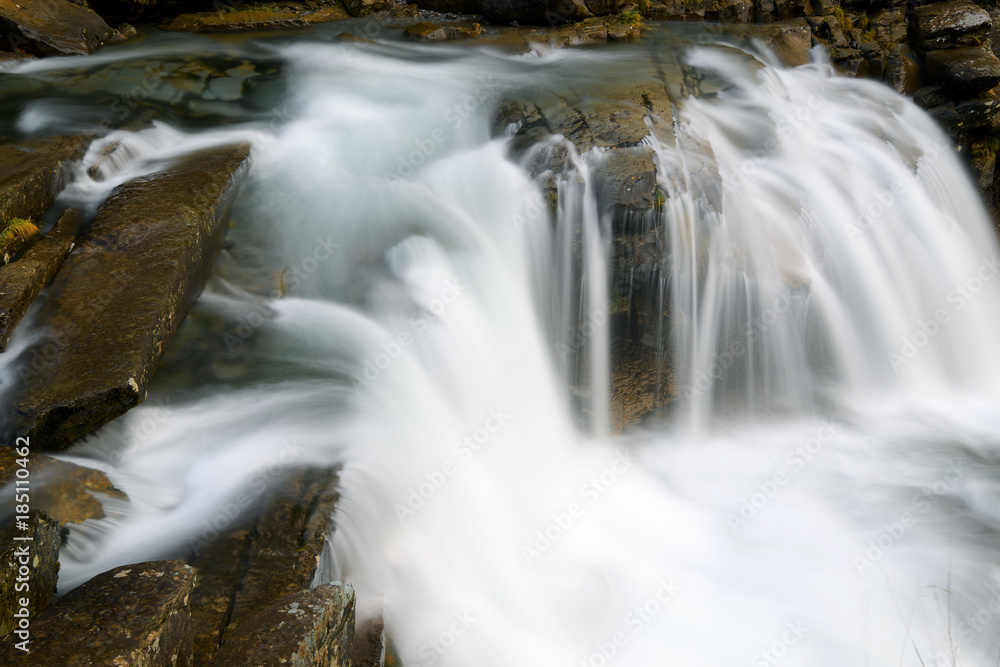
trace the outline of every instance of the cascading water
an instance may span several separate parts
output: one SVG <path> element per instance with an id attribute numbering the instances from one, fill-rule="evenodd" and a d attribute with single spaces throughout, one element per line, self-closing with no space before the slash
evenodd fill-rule
<path id="1" fill-rule="evenodd" d="M 995 277 L 996 243 L 971 185 L 930 120 L 887 88 L 833 76 L 821 63 L 788 71 L 698 49 L 690 61 L 730 83 L 719 95 L 682 101 L 673 145 L 654 144 L 665 203 L 655 222 L 665 238 L 662 334 L 671 341 L 685 398 L 673 421 L 615 437 L 605 434 L 608 331 L 599 326 L 566 367 L 566 331 L 599 310 L 608 297 L 608 222 L 597 213 L 590 172 L 599 155 L 576 156 L 577 172 L 561 180 L 555 230 L 548 222 L 541 190 L 507 155 L 508 138 L 490 139 L 490 105 L 503 90 L 614 79 L 646 56 L 634 50 L 511 57 L 490 52 L 396 45 L 334 45 L 318 41 L 276 45 L 286 93 L 269 118 L 255 110 L 226 129 L 161 125 L 117 135 L 118 159 L 92 150 L 64 199 L 93 206 L 113 185 L 197 146 L 240 140 L 254 141 L 254 164 L 215 276 L 174 342 L 146 402 L 64 456 L 105 470 L 130 500 L 107 504 L 108 518 L 73 529 L 62 552 L 62 590 L 118 564 L 182 553 L 227 503 L 285 454 L 298 464 L 345 465 L 328 577 L 354 583 L 362 615 L 380 613 L 406 665 L 965 665 L 995 665 L 999 568 L 997 364 L 989 339 L 1000 317 Z M 38 131 L 60 120 L 59 105 L 40 100 L 22 113 Z M 592 436 L 580 433 L 568 383 L 585 385 Z M 19 65 L 14 74 L 41 82 L 81 63 Z M 247 327 L 235 340 L 200 333 L 219 321 Z M 184 49 L 165 42 L 149 56 L 169 60 Z"/>

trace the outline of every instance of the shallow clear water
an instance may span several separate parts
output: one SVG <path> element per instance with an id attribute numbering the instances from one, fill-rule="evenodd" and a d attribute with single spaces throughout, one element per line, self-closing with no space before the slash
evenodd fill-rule
<path id="1" fill-rule="evenodd" d="M 614 436 L 599 417 L 582 428 L 561 349 L 570 311 L 585 319 L 607 298 L 608 221 L 599 219 L 586 183 L 600 155 L 576 156 L 580 183 L 565 182 L 556 221 L 546 219 L 541 190 L 508 155 L 507 137 L 492 138 L 492 106 L 507 91 L 655 77 L 652 61 L 682 57 L 679 45 L 524 55 L 441 47 L 339 45 L 318 35 L 308 40 L 211 42 L 159 36 L 150 44 L 87 59 L 53 60 L 20 67 L 0 85 L 37 90 L 9 112 L 22 133 L 97 125 L 108 106 L 88 99 L 132 94 L 116 87 L 136 62 L 173 63 L 198 50 L 226 60 L 217 79 L 230 81 L 245 59 L 267 72 L 228 97 L 226 82 L 182 94 L 187 74 L 150 93 L 129 112 L 162 119 L 110 134 L 93 148 L 62 200 L 93 208 L 115 183 L 155 170 L 173 155 L 241 139 L 254 142 L 254 163 L 215 275 L 170 350 L 146 402 L 64 456 L 103 469 L 131 500 L 107 506 L 109 518 L 73 529 L 62 553 L 62 589 L 118 564 L 174 555 L 201 537 L 230 500 L 288 464 L 344 465 L 329 578 L 351 581 L 359 592 L 359 614 L 381 613 L 406 665 L 421 665 L 995 665 L 1000 655 L 996 618 L 1000 610 L 997 354 L 990 339 L 1000 323 L 996 241 L 971 183 L 928 117 L 881 85 L 834 78 L 822 63 L 790 71 L 748 66 L 748 59 L 705 48 L 682 56 L 719 80 L 723 93 L 685 102 L 676 115 L 677 145 L 653 144 L 667 201 L 655 223 L 664 231 L 669 313 L 661 333 L 675 352 L 683 398 L 664 420 Z M 593 367 L 586 408 L 604 409 L 608 330 L 598 326 L 582 351 Z M 584 229 L 584 288 L 566 268 L 566 224 Z M 76 82 L 57 99 L 44 88 L 61 79 Z"/>

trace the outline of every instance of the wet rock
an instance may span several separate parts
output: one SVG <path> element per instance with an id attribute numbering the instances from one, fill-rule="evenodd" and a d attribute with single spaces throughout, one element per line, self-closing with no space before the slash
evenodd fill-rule
<path id="1" fill-rule="evenodd" d="M 90 519 L 100 519 L 105 517 L 102 498 L 107 497 L 124 499 L 125 495 L 111 484 L 106 475 L 99 471 L 52 458 L 32 451 L 27 458 L 31 484 L 31 506 L 43 511 L 50 517 L 61 524 L 78 524 Z M 0 514 L 6 525 L 13 522 L 13 515 L 6 514 L 9 509 L 14 507 L 15 475 L 18 468 L 17 460 L 25 458 L 16 455 L 12 448 L 0 448 L 0 485 L 4 485 L 0 497 L 3 501 L 4 514 Z"/>
<path id="2" fill-rule="evenodd" d="M 651 147 L 642 146 L 638 147 L 609 151 L 595 170 L 595 179 L 599 185 L 598 200 L 601 210 L 636 211 L 646 211 L 652 208 L 656 200 L 656 169 L 654 161 L 655 153 Z"/>
<path id="3" fill-rule="evenodd" d="M 907 19 L 904 7 L 894 7 L 882 10 L 872 15 L 869 26 L 870 31 L 874 31 L 874 39 L 880 42 L 903 42 L 907 36 Z"/>
<path id="4" fill-rule="evenodd" d="M 4 350 L 14 329 L 42 289 L 52 278 L 73 246 L 76 235 L 82 222 L 82 215 L 75 209 L 68 209 L 59 220 L 56 226 L 42 239 L 37 242 L 21 257 L 13 263 L 0 267 L 0 351 Z"/>
<path id="5" fill-rule="evenodd" d="M 355 620 L 355 598 L 353 589 L 349 585 L 327 584 L 313 589 L 290 594 L 248 618 L 223 644 L 210 664 L 214 667 L 247 667 L 286 664 L 321 667 L 350 667 Z"/>
<path id="6" fill-rule="evenodd" d="M 56 589 L 59 568 L 58 557 L 60 542 L 60 529 L 58 523 L 47 516 L 44 511 L 37 509 L 28 514 L 27 530 L 18 530 L 12 520 L 5 523 L 5 529 L 0 532 L 0 579 L 0 607 L 5 611 L 0 617 L 0 638 L 6 638 L 0 645 L 0 655 L 24 655 L 12 645 L 36 636 L 35 621 L 41 611 L 45 609 Z M 25 605 L 28 610 L 30 624 L 27 635 L 10 634 L 21 629 L 15 614 Z M 30 541 L 17 538 L 30 537 Z M 5 507 L 15 507 L 11 503 Z M 29 647 L 34 648 L 33 642 Z"/>
<path id="7" fill-rule="evenodd" d="M 920 107 L 927 109 L 943 104 L 951 99 L 944 87 L 939 85 L 933 85 L 921 88 L 913 94 L 913 101 Z"/>
<path id="8" fill-rule="evenodd" d="M 83 157 L 93 137 L 87 136 L 57 136 L 31 139 L 0 145 L 0 220 L 6 221 L 15 218 L 40 218 L 53 203 L 55 193 L 62 189 L 68 172 L 67 168 L 70 163 Z"/>
<path id="9" fill-rule="evenodd" d="M 442 25 L 428 22 L 422 22 L 407 27 L 404 34 L 415 41 L 438 41 L 468 39 L 479 36 L 482 31 L 481 25 L 477 23 L 446 24 Z"/>
<path id="10" fill-rule="evenodd" d="M 379 618 L 356 622 L 356 630 L 352 647 L 352 667 L 382 667 L 382 657 L 386 650 L 386 640 L 383 620 Z M 388 656 L 385 665 L 389 665 Z"/>
<path id="11" fill-rule="evenodd" d="M 337 35 L 337 39 L 340 41 L 361 44 L 377 44 L 377 42 L 373 40 L 355 35 L 348 32 L 343 32 Z"/>
<path id="12" fill-rule="evenodd" d="M 607 22 L 606 34 L 609 41 L 633 41 L 638 39 L 641 35 L 641 30 L 637 25 L 618 21 Z"/>
<path id="13" fill-rule="evenodd" d="M 921 64 L 912 49 L 907 44 L 900 44 L 890 53 L 887 59 L 887 69 L 884 80 L 892 86 L 898 93 L 906 95 L 912 95 L 924 85 L 924 72 Z"/>
<path id="14" fill-rule="evenodd" d="M 11 51 L 26 50 L 39 55 L 82 55 L 91 53 L 106 43 L 120 37 L 97 13 L 86 8 L 61 0 L 0 0 L 0 48 Z"/>
<path id="15" fill-rule="evenodd" d="M 962 95 L 974 95 L 995 87 L 1000 81 L 1000 59 L 987 47 L 967 47 L 933 51 L 927 54 L 925 62 L 928 74 L 935 81 L 941 83 L 955 93 Z"/>
<path id="16" fill-rule="evenodd" d="M 156 561 L 118 567 L 95 577 L 58 600 L 31 622 L 31 664 L 46 667 L 72 667 L 88 665 L 173 666 L 192 665 L 191 625 L 189 603 L 196 576 L 193 568 L 175 561 Z M 12 648 L 6 648 L 6 657 L 13 661 L 16 654 Z"/>
<path id="17" fill-rule="evenodd" d="M 1000 93 L 995 89 L 974 98 L 960 101 L 955 104 L 955 110 L 961 119 L 961 126 L 965 129 L 972 129 L 990 125 L 1000 109 Z"/>
<path id="18" fill-rule="evenodd" d="M 202 544 L 196 539 L 193 546 L 194 555 L 186 562 L 197 570 L 197 581 L 191 597 L 191 610 L 193 634 L 194 662 L 196 666 L 208 664 L 218 649 L 229 621 L 229 617 L 236 591 L 239 587 L 250 542 L 251 527 L 230 530 L 211 542 Z M 249 518 L 239 525 L 248 523 Z"/>
<path id="19" fill-rule="evenodd" d="M 249 8 L 245 10 L 219 13 L 213 12 L 181 14 L 162 27 L 164 30 L 192 32 L 232 32 L 277 30 L 299 28 L 310 25 L 349 19 L 350 15 L 340 4 L 318 10 L 290 11 L 265 11 Z"/>
<path id="20" fill-rule="evenodd" d="M 420 0 L 419 5 L 421 8 L 443 13 L 450 13 L 472 15 L 476 15 L 481 13 L 481 4 L 480 0 Z"/>
<path id="21" fill-rule="evenodd" d="M 351 16 L 358 17 L 362 17 L 375 12 L 390 10 L 405 4 L 402 0 L 344 0 L 344 5 L 347 11 Z"/>
<path id="22" fill-rule="evenodd" d="M 914 8 L 910 28 L 910 34 L 913 45 L 923 51 L 932 51 L 949 48 L 978 46 L 988 41 L 991 28 L 991 19 L 987 12 L 973 3 L 960 0 L 928 4 Z"/>
<path id="23" fill-rule="evenodd" d="M 248 166 L 249 145 L 209 150 L 189 157 L 168 170 L 120 185 L 98 211 L 91 227 L 86 231 L 57 274 L 38 319 L 49 335 L 32 349 L 43 354 L 41 363 L 21 368 L 18 407 L 5 431 L 31 436 L 36 448 L 60 450 L 144 400 L 149 379 L 164 351 L 209 276 L 224 237 L 228 207 Z"/>

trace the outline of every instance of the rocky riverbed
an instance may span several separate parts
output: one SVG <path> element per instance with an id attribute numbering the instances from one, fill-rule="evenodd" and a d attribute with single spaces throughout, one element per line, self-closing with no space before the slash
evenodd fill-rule
<path id="1" fill-rule="evenodd" d="M 11 351 L 23 360 L 6 382 L 0 428 L 5 446 L 30 441 L 35 505 L 30 524 L 38 558 L 31 568 L 34 664 L 164 664 L 243 665 L 270 651 L 266 664 L 377 664 L 385 642 L 379 623 L 354 631 L 354 591 L 347 585 L 312 587 L 332 531 L 338 470 L 295 467 L 282 471 L 283 484 L 208 534 L 175 560 L 126 565 L 103 574 L 50 603 L 57 586 L 59 531 L 103 516 L 105 505 L 128 501 L 102 474 L 45 456 L 69 448 L 145 400 L 151 380 L 215 266 L 231 221 L 231 207 L 252 165 L 251 146 L 240 141 L 210 147 L 117 186 L 93 212 L 55 203 L 77 164 L 89 151 L 100 150 L 113 162 L 117 148 L 92 132 L 39 136 L 7 126 L 0 140 L 0 224 L 33 220 L 36 232 L 4 241 L 4 266 L 0 267 L 0 351 L 23 321 L 46 334 Z M 664 39 L 662 21 L 687 21 L 689 42 L 765 43 L 787 67 L 809 63 L 811 48 L 822 47 L 841 75 L 874 79 L 913 99 L 939 121 L 969 165 L 994 216 L 1000 222 L 996 153 L 1000 143 L 1000 25 L 997 10 L 958 0 L 934 3 L 839 3 L 832 0 L 523 1 L 497 0 L 365 0 L 259 3 L 38 0 L 24 4 L 0 0 L 0 89 L 6 96 L 3 68 L 38 58 L 108 54 L 118 46 L 167 32 L 288 34 L 343 23 L 338 39 L 366 45 L 382 39 L 459 43 L 521 53 L 567 47 L 590 48 L 626 42 L 639 49 Z M 623 86 L 609 82 L 560 90 L 507 90 L 494 101 L 494 135 L 512 132 L 511 158 L 523 162 L 546 194 L 544 216 L 556 214 L 555 182 L 574 176 L 571 152 L 604 151 L 602 167 L 594 173 L 599 205 L 613 224 L 611 324 L 611 419 L 617 431 L 661 418 L 678 395 L 670 354 L 661 344 L 664 230 L 656 225 L 668 194 L 658 187 L 653 150 L 643 139 L 651 132 L 662 142 L 681 142 L 673 117 L 686 98 L 715 95 L 719 90 L 696 69 L 652 56 L 647 63 L 649 83 Z M 211 122 L 225 116 L 212 99 L 253 107 L 255 99 L 268 96 L 276 71 L 223 54 L 165 66 L 142 79 L 123 73 L 113 100 L 123 112 L 103 119 L 103 130 L 146 127 L 156 119 L 149 99 Z M 5 534 L 0 598 L 5 609 L 14 607 L 17 551 Z M 0 449 L 0 478 L 11 498 L 20 455 Z M 14 625 L 0 625 L 11 664 L 20 659 Z M 38 79 L 35 95 L 58 89 L 59 81 Z M 285 278 L 279 277 L 261 291 L 280 296 Z M 582 366 L 575 380 L 584 385 L 590 371 Z M 266 647 L 259 643 L 265 630 L 275 640 Z"/>

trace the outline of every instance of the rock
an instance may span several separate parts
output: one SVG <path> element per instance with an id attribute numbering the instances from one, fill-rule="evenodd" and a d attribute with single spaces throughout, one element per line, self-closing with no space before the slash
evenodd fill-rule
<path id="1" fill-rule="evenodd" d="M 944 87 L 939 85 L 932 85 L 923 87 L 916 91 L 913 96 L 913 101 L 922 108 L 927 109 L 943 104 L 951 99 Z"/>
<path id="2" fill-rule="evenodd" d="M 411 39 L 417 41 L 436 41 L 466 39 L 477 37 L 482 31 L 481 25 L 477 23 L 448 24 L 442 25 L 425 22 L 421 22 L 407 27 L 404 34 Z"/>
<path id="3" fill-rule="evenodd" d="M 68 209 L 59 220 L 56 226 L 42 239 L 37 242 L 18 260 L 0 268 L 0 353 L 4 350 L 14 329 L 41 290 L 52 278 L 73 246 L 76 235 L 82 222 L 82 215 L 75 209 Z"/>
<path id="4" fill-rule="evenodd" d="M 24 49 L 39 55 L 83 55 L 92 53 L 117 35 L 99 15 L 89 9 L 61 0 L 0 0 L 0 48 L 12 51 Z"/>
<path id="5" fill-rule="evenodd" d="M 276 30 L 300 28 L 310 25 L 349 19 L 350 15 L 340 4 L 314 11 L 293 12 L 289 11 L 266 11 L 250 9 L 240 11 L 195 13 L 181 14 L 161 28 L 170 31 L 199 32 L 231 32 Z"/>
<path id="6" fill-rule="evenodd" d="M 358 17 L 362 17 L 375 12 L 390 10 L 405 4 L 402 0 L 344 0 L 344 5 L 347 11 L 351 16 Z"/>
<path id="7" fill-rule="evenodd" d="M 105 474 L 99 471 L 49 457 L 32 451 L 27 458 L 31 476 L 31 506 L 41 510 L 62 525 L 78 524 L 90 519 L 99 519 L 105 517 L 101 496 L 125 499 L 126 495 L 113 486 Z M 14 481 L 19 457 L 15 455 L 14 449 L 3 447 L 0 451 L 0 484 L 7 485 Z M 14 486 L 3 489 L 4 508 L 14 507 L 13 498 Z"/>
<path id="8" fill-rule="evenodd" d="M 450 13 L 472 15 L 476 15 L 481 13 L 481 5 L 480 0 L 420 0 L 419 4 L 420 8 L 442 13 Z"/>
<path id="9" fill-rule="evenodd" d="M 175 561 L 157 561 L 122 566 L 99 575 L 60 598 L 31 622 L 31 664 L 46 667 L 81 667 L 86 665 L 177 666 L 192 666 L 191 624 L 189 602 L 196 575 L 193 568 Z M 19 652 L 5 646 L 5 655 L 12 665 Z"/>
<path id="10" fill-rule="evenodd" d="M 655 153 L 651 147 L 643 146 L 631 148 L 608 151 L 595 170 L 595 179 L 598 184 L 598 200 L 600 208 L 605 211 L 615 210 L 630 212 L 651 210 L 656 200 L 656 169 L 654 161 Z"/>
<path id="11" fill-rule="evenodd" d="M 1000 109 L 1000 91 L 995 89 L 987 92 L 975 98 L 955 103 L 955 111 L 961 119 L 961 127 L 965 129 L 972 129 L 990 125 Z"/>
<path id="12" fill-rule="evenodd" d="M 907 36 L 907 19 L 904 7 L 894 7 L 882 10 L 872 15 L 869 25 L 869 29 L 874 31 L 875 40 L 881 42 L 903 42 Z"/>
<path id="13" fill-rule="evenodd" d="M 907 44 L 899 44 L 887 58 L 887 70 L 884 78 L 899 94 L 912 95 L 924 85 L 924 75 L 923 68 L 915 54 Z"/>
<path id="14" fill-rule="evenodd" d="M 271 492 L 264 509 L 251 534 L 247 565 L 231 609 L 226 638 L 245 620 L 261 609 L 283 596 L 311 586 L 317 572 L 326 542 L 332 530 L 332 517 L 339 495 L 336 490 L 337 471 L 306 469 L 297 472 L 287 481 L 283 489 Z"/>
<path id="15" fill-rule="evenodd" d="M 988 42 L 991 28 L 991 20 L 988 13 L 973 3 L 962 0 L 951 1 L 928 4 L 914 8 L 910 28 L 910 34 L 913 45 L 918 49 L 924 51 L 932 51 L 949 48 L 978 46 Z"/>
<path id="16" fill-rule="evenodd" d="M 630 23 L 626 23 L 616 21 L 607 23 L 606 33 L 608 41 L 633 41 L 637 39 L 641 36 L 641 30 L 637 25 Z"/>
<path id="17" fill-rule="evenodd" d="M 326 584 L 313 589 L 290 594 L 248 618 L 222 645 L 210 664 L 214 667 L 250 667 L 285 664 L 321 667 L 350 667 L 355 620 L 355 597 L 352 587 L 338 584 Z"/>
<path id="18" fill-rule="evenodd" d="M 383 619 L 379 618 L 356 622 L 352 653 L 352 667 L 383 667 L 383 655 L 387 653 Z M 388 655 L 386 655 L 386 665 L 388 665 Z"/>
<path id="19" fill-rule="evenodd" d="M 38 320 L 49 336 L 28 351 L 36 353 L 31 366 L 18 368 L 22 380 L 15 403 L 18 407 L 4 431 L 31 436 L 36 448 L 60 450 L 144 400 L 149 379 L 164 351 L 209 276 L 224 238 L 229 205 L 248 166 L 249 145 L 208 150 L 188 157 L 170 169 L 120 185 L 98 211 L 95 220 L 58 271 Z"/>
<path id="20" fill-rule="evenodd" d="M 925 63 L 927 71 L 932 80 L 941 83 L 957 94 L 972 96 L 993 88 L 1000 82 L 1000 59 L 987 47 L 967 47 L 961 48 L 932 51 L 926 55 Z"/>
<path id="21" fill-rule="evenodd" d="M 5 522 L 5 529 L 0 534 L 2 549 L 0 553 L 0 607 L 5 611 L 0 617 L 0 638 L 7 638 L 0 646 L 0 653 L 24 655 L 18 650 L 7 646 L 36 636 L 35 620 L 48 604 L 56 589 L 59 568 L 58 555 L 60 543 L 60 533 L 59 524 L 51 519 L 41 509 L 34 509 L 27 517 L 28 530 L 17 530 L 13 520 Z M 22 607 L 27 607 L 30 626 L 27 633 L 18 635 L 20 620 L 14 616 Z M 20 537 L 32 537 L 30 541 L 17 539 Z M 5 508 L 14 508 L 15 504 L 5 504 Z M 29 489 L 35 480 L 30 478 Z M 36 502 L 32 496 L 32 506 Z"/>
<path id="22" fill-rule="evenodd" d="M 15 218 L 40 219 L 53 203 L 55 193 L 63 188 L 68 164 L 83 157 L 91 141 L 92 136 L 57 136 L 51 137 L 30 139 L 13 143 L 0 145 L 0 220 L 6 221 Z"/>
<path id="23" fill-rule="evenodd" d="M 373 40 L 355 35 L 348 32 L 343 32 L 337 35 L 337 39 L 340 41 L 361 44 L 377 44 L 377 42 Z"/>

